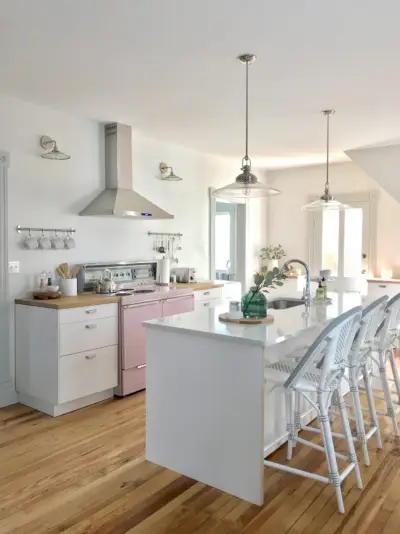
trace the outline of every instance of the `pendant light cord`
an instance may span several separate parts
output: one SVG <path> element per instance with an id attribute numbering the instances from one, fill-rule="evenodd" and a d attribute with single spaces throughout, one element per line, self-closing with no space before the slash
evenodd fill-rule
<path id="1" fill-rule="evenodd" d="M 330 113 L 326 113 L 327 121 L 327 133 L 326 154 L 326 174 L 325 193 L 328 197 L 330 192 L 329 187 L 329 145 L 330 137 L 329 139 L 330 127 L 330 122 L 329 124 L 330 118 Z"/>
<path id="2" fill-rule="evenodd" d="M 250 62 L 246 61 L 246 128 L 245 135 L 246 139 L 245 144 L 245 158 L 246 162 L 249 158 L 248 157 L 248 77 L 249 63 Z"/>

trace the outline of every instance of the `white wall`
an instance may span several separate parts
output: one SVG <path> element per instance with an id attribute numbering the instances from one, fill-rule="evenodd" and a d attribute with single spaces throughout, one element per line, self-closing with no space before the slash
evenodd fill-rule
<path id="1" fill-rule="evenodd" d="M 21 264 L 21 275 L 9 276 L 9 291 L 10 301 L 19 296 L 23 296 L 34 287 L 41 271 L 52 269 L 61 262 L 76 263 L 102 261 L 150 259 L 154 257 L 151 238 L 147 236 L 147 231 L 183 232 L 180 264 L 197 267 L 199 278 L 207 278 L 209 274 L 209 205 L 208 188 L 221 186 L 231 182 L 238 173 L 240 161 L 232 161 L 148 138 L 133 131 L 133 164 L 134 186 L 137 191 L 175 216 L 175 220 L 159 221 L 140 221 L 92 217 L 80 217 L 76 214 L 104 187 L 104 154 L 103 127 L 97 122 L 69 115 L 47 108 L 33 105 L 6 97 L 0 97 L 0 148 L 10 152 L 11 162 L 9 173 L 9 260 L 19 260 Z M 17 224 L 24 226 L 45 227 L 76 227 L 76 249 L 57 251 L 29 251 L 21 248 L 21 238 L 14 229 Z M 260 236 L 266 227 L 261 222 L 260 210 L 257 204 L 248 219 L 255 237 L 247 246 L 247 263 L 256 265 Z M 55 161 L 40 158 L 39 138 L 44 134 L 49 135 L 57 140 L 61 150 L 70 154 L 71 160 Z M 173 166 L 175 171 L 185 179 L 181 182 L 171 183 L 160 181 L 158 167 L 160 160 Z M 13 346 L 11 352 L 10 372 L 13 376 Z M 13 330 L 10 338 L 13 345 Z"/>
<path id="2" fill-rule="evenodd" d="M 274 243 L 280 242 L 291 257 L 308 258 L 308 213 L 301 211 L 301 206 L 309 202 L 310 195 L 322 195 L 325 179 L 325 166 L 311 166 L 272 171 L 268 172 L 268 181 L 282 191 L 283 195 L 270 199 L 268 241 Z M 392 268 L 400 265 L 400 235 L 397 222 L 400 218 L 400 204 L 361 169 L 353 163 L 331 164 L 330 171 L 331 190 L 333 194 L 339 198 L 341 194 L 372 191 L 378 191 L 377 240 L 377 263 L 379 273 L 382 268 Z"/>

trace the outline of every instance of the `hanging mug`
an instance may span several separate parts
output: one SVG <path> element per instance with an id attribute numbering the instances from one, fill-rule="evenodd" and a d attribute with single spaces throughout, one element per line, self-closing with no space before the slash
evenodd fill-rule
<path id="1" fill-rule="evenodd" d="M 68 230 L 67 235 L 67 236 L 64 240 L 64 245 L 66 249 L 70 249 L 75 248 L 75 241 L 72 236 L 70 232 Z"/>
<path id="2" fill-rule="evenodd" d="M 55 236 L 51 239 L 52 248 L 55 249 L 63 249 L 64 247 L 64 241 L 58 236 L 57 232 L 55 232 Z"/>
<path id="3" fill-rule="evenodd" d="M 32 236 L 31 237 L 31 232 L 29 229 L 29 233 L 27 237 L 25 238 L 24 243 L 25 248 L 32 250 L 37 249 L 39 246 L 38 239 Z"/>
<path id="4" fill-rule="evenodd" d="M 42 234 L 38 241 L 39 241 L 39 247 L 46 250 L 51 249 L 52 245 L 50 238 L 44 235 L 44 230 L 42 230 Z"/>

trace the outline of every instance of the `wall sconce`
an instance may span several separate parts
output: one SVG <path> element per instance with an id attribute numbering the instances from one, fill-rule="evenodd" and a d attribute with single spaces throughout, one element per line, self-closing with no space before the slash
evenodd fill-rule
<path id="1" fill-rule="evenodd" d="M 161 162 L 159 166 L 159 168 L 161 175 L 161 179 L 167 181 L 180 181 L 184 179 L 174 174 L 173 169 L 173 168 L 169 166 L 165 163 Z"/>
<path id="2" fill-rule="evenodd" d="M 59 150 L 55 140 L 47 136 L 42 136 L 40 140 L 40 146 L 47 151 L 41 155 L 42 158 L 56 160 L 65 160 L 70 159 L 70 156 L 60 151 Z"/>

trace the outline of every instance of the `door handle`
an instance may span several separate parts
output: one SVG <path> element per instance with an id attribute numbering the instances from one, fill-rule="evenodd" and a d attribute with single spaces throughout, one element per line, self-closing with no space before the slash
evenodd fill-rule
<path id="1" fill-rule="evenodd" d="M 138 369 L 146 368 L 147 364 L 143 364 L 136 366 L 137 370 Z"/>
<path id="2" fill-rule="evenodd" d="M 148 302 L 145 302 L 131 305 L 127 305 L 123 306 L 123 309 L 129 309 L 136 308 L 153 305 L 153 306 L 159 304 L 159 301 L 152 301 Z"/>
<path id="3" fill-rule="evenodd" d="M 97 325 L 95 324 L 89 324 L 85 325 L 85 328 L 88 329 L 93 329 L 97 328 Z"/>

